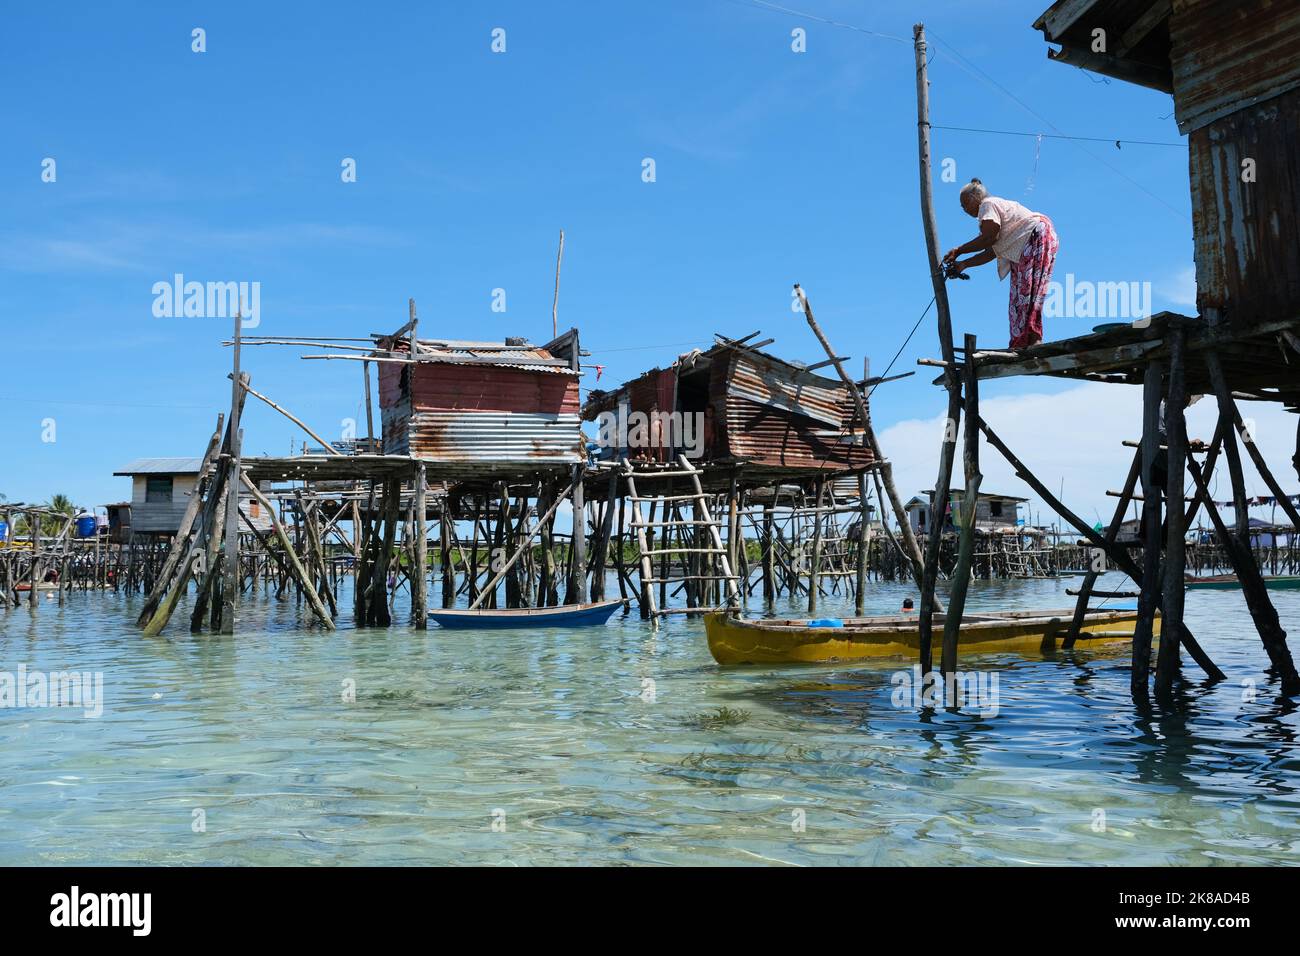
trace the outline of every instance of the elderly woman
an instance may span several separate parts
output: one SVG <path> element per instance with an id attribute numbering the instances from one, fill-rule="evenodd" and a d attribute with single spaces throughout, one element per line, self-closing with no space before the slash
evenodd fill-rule
<path id="1" fill-rule="evenodd" d="M 1020 349 L 1043 341 L 1042 310 L 1058 247 L 1058 240 L 1051 221 L 1047 217 L 1013 201 L 990 195 L 979 179 L 972 179 L 960 192 L 962 210 L 979 220 L 980 233 L 976 238 L 949 251 L 942 260 L 954 273 L 998 259 L 999 279 L 1011 275 L 1009 310 L 1011 348 Z M 963 261 L 957 258 L 964 253 L 976 253 Z"/>

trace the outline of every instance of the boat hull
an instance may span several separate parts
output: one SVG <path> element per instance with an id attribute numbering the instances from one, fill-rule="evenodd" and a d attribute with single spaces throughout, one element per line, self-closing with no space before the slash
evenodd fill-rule
<path id="1" fill-rule="evenodd" d="M 721 665 L 761 663 L 771 664 L 830 662 L 892 658 L 912 659 L 919 649 L 919 624 L 914 617 L 845 619 L 843 627 L 810 627 L 797 621 L 744 621 L 719 613 L 704 616 L 711 656 Z M 962 653 L 1001 652 L 1037 653 L 1051 648 L 1067 634 L 1073 610 L 967 615 L 958 633 L 958 646 Z M 1075 646 L 1085 647 L 1131 641 L 1137 617 L 1136 610 L 1089 612 Z M 942 636 L 943 615 L 935 615 L 936 652 Z M 1160 621 L 1156 617 L 1155 636 L 1159 634 Z"/>
<path id="2" fill-rule="evenodd" d="M 622 599 L 581 605 L 574 605 L 544 608 L 459 610 L 452 609 L 429 611 L 429 617 L 442 627 L 452 629 L 495 629 L 598 626 L 604 625 L 615 610 L 623 604 Z"/>
<path id="3" fill-rule="evenodd" d="M 1241 585 L 1236 575 L 1223 575 L 1212 577 L 1198 578 L 1190 576 L 1186 578 L 1185 585 L 1188 590 L 1241 590 Z M 1300 576 L 1276 576 L 1263 578 L 1266 588 L 1270 590 L 1300 590 Z"/>

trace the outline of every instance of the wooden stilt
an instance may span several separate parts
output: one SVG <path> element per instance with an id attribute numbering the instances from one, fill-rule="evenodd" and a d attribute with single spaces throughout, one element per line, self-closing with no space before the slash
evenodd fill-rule
<path id="1" fill-rule="evenodd" d="M 822 500 L 825 486 L 824 479 L 818 478 L 815 484 L 814 517 L 812 544 L 812 551 L 808 570 L 809 588 L 807 608 L 810 616 L 816 613 L 819 593 L 821 555 L 822 523 Z"/>
<path id="2" fill-rule="evenodd" d="M 976 336 L 967 333 L 964 340 L 965 360 L 963 371 L 965 427 L 963 457 L 965 482 L 961 508 L 961 525 L 957 560 L 953 574 L 943 635 L 941 658 L 941 673 L 947 677 L 956 671 L 958 636 L 969 584 L 974 547 L 979 490 L 982 482 L 979 460 L 979 429 L 978 381 L 974 356 L 976 352 Z M 955 701 L 947 700 L 948 706 L 954 706 Z"/>
<path id="3" fill-rule="evenodd" d="M 1171 321 L 1166 338 L 1169 349 L 1168 389 L 1164 418 L 1167 453 L 1165 499 L 1167 503 L 1161 634 L 1157 657 L 1155 684 L 1158 693 L 1168 694 L 1178 673 L 1184 608 L 1185 583 L 1184 470 L 1188 456 L 1185 414 L 1186 401 L 1185 350 L 1186 331 L 1180 323 Z"/>
<path id="4" fill-rule="evenodd" d="M 414 482 L 414 528 L 415 534 L 414 565 L 411 578 L 412 586 L 412 615 L 417 630 L 426 630 L 428 625 L 427 588 L 428 582 L 426 508 L 427 476 L 425 463 L 419 460 L 416 467 L 416 476 Z"/>
<path id="5" fill-rule="evenodd" d="M 587 577 L 587 535 L 584 496 L 584 487 L 585 461 L 574 466 L 574 478 L 571 489 L 573 519 L 572 523 L 570 580 L 569 585 L 570 603 L 585 604 L 588 600 Z"/>
<path id="6" fill-rule="evenodd" d="M 238 515 L 239 483 L 234 477 L 240 473 L 241 446 L 243 437 L 240 420 L 243 405 L 241 391 L 247 383 L 240 370 L 242 323 L 242 302 L 234 320 L 232 390 L 231 394 L 230 431 L 233 439 L 230 451 L 230 477 L 227 482 L 229 493 L 226 503 L 224 557 L 220 633 L 233 635 L 236 611 L 239 601 L 239 524 Z"/>
<path id="7" fill-rule="evenodd" d="M 1143 558 L 1137 619 L 1132 647 L 1131 691 L 1135 700 L 1144 699 L 1149 691 L 1150 655 L 1156 610 L 1161 598 L 1156 597 L 1160 590 L 1161 514 L 1161 496 L 1163 491 L 1156 475 L 1157 458 L 1162 442 L 1161 428 L 1164 364 L 1158 359 L 1147 364 L 1143 387 L 1142 475 L 1141 480 L 1143 494 L 1142 515 Z"/>
<path id="8" fill-rule="evenodd" d="M 328 630 L 335 630 L 335 625 L 299 560 L 288 535 L 274 508 L 256 485 L 241 472 L 239 477 L 245 488 L 267 513 L 271 521 L 273 529 L 284 551 L 284 556 L 303 590 L 311 609 L 323 627 Z"/>
<path id="9" fill-rule="evenodd" d="M 1011 464 L 1017 477 L 1023 481 L 1054 511 L 1080 534 L 1105 552 L 1112 562 L 1135 581 L 1142 580 L 1142 571 L 1129 554 L 1114 543 L 1109 541 L 1064 505 L 1002 441 L 981 417 L 979 425 L 989 443 Z M 1227 678 L 1200 646 L 1190 631 L 1185 625 L 1182 634 L 1184 647 L 1211 680 L 1222 680 Z"/>

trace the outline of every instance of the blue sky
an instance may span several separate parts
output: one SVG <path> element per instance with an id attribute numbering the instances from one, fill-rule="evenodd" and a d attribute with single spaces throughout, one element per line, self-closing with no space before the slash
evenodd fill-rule
<path id="1" fill-rule="evenodd" d="M 751 0 L 666 0 L 651 3 L 161 4 L 9 7 L 0 40 L 5 148 L 0 151 L 0 306 L 9 345 L 0 390 L 0 493 L 31 502 L 62 491 L 84 506 L 129 497 L 128 483 L 110 473 L 137 455 L 198 455 L 230 393 L 226 319 L 154 317 L 152 285 L 180 273 L 193 280 L 261 282 L 261 334 L 362 336 L 403 324 L 408 296 L 417 299 L 422 333 L 465 338 L 548 337 L 557 230 L 566 231 L 559 327 L 578 326 L 608 386 L 723 334 L 764 331 L 778 354 L 813 361 L 823 357 L 801 316 L 790 310 L 792 282 L 801 282 L 837 350 L 882 371 L 931 297 L 918 209 L 912 23 L 924 19 L 930 32 L 933 123 L 1015 131 L 1064 133 L 1180 143 L 1169 97 L 1047 61 L 1047 45 L 1029 25 L 1048 3 L 885 3 L 791 0 L 795 8 L 907 42 L 790 15 Z M 1186 148 L 1075 142 L 935 130 L 934 161 L 956 160 L 957 183 L 935 182 L 943 248 L 970 239 L 975 224 L 958 209 L 957 187 L 972 176 L 1052 217 L 1062 241 L 1056 272 L 1097 281 L 1151 281 L 1157 309 L 1193 310 Z M 303 362 L 290 350 L 247 349 L 253 384 L 332 437 L 362 406 L 359 362 Z M 989 266 L 951 290 L 955 326 L 994 346 L 1006 344 L 1006 287 Z M 877 391 L 872 409 L 878 428 L 938 416 L 944 400 L 929 370 Z M 248 453 L 285 453 L 303 435 L 269 409 L 251 406 L 244 420 Z M 894 370 L 939 353 L 932 312 Z M 1040 379 L 989 383 L 988 398 L 1070 388 Z M 1089 421 L 1061 422 L 1036 423 L 1045 441 L 1097 426 Z M 934 443 L 886 450 L 932 471 Z M 1085 332 L 1090 320 L 1049 320 L 1049 339 Z M 1127 465 L 1119 459 L 1086 492 L 1093 502 Z M 1023 451 L 1051 474 L 1054 446 Z M 357 182 L 340 181 L 343 158 L 356 159 Z M 491 52 L 492 29 L 506 30 L 506 53 Z M 492 312 L 492 289 L 506 289 L 507 312 Z M 206 30 L 206 53 L 191 51 L 193 28 Z M 791 51 L 793 29 L 806 29 L 806 53 Z M 41 182 L 44 158 L 57 161 L 57 181 Z M 656 160 L 656 182 L 642 182 L 643 158 Z"/>

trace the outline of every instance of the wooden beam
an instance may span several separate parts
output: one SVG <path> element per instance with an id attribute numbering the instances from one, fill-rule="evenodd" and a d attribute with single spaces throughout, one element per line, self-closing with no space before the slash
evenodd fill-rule
<path id="1" fill-rule="evenodd" d="M 246 392 L 259 399 L 303 429 L 307 434 L 321 444 L 328 455 L 341 457 L 342 453 L 335 448 L 327 441 L 289 411 L 251 387 L 245 379 L 241 384 Z"/>
<path id="2" fill-rule="evenodd" d="M 252 496 L 266 511 L 271 521 L 273 529 L 285 553 L 285 557 L 305 595 L 312 610 L 323 627 L 327 630 L 335 630 L 335 625 L 299 559 L 291 541 L 272 504 L 255 484 L 241 471 L 239 475 L 240 480 Z M 239 497 L 236 492 L 233 497 Z"/>

